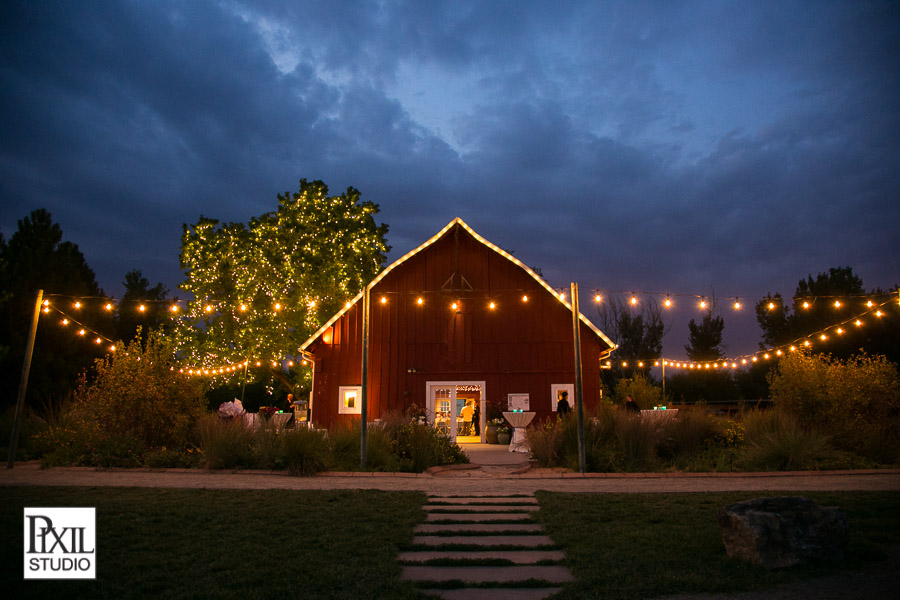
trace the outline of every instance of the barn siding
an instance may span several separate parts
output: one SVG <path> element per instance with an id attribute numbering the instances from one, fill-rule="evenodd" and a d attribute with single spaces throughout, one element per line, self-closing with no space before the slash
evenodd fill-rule
<path id="1" fill-rule="evenodd" d="M 377 283 L 371 291 L 368 412 L 370 421 L 389 411 L 403 411 L 412 404 L 425 407 L 426 381 L 485 381 L 488 403 L 505 403 L 507 393 L 528 393 L 538 421 L 551 415 L 550 384 L 574 383 L 571 311 L 521 267 L 476 239 L 458 224 L 438 240 L 406 260 Z M 307 347 L 315 363 L 312 418 L 315 425 L 327 427 L 360 417 L 338 414 L 338 387 L 361 384 L 361 325 L 362 301 L 358 301 L 333 323 L 332 343 L 326 343 L 327 331 Z M 599 359 L 607 344 L 581 321 L 583 393 L 588 408 L 599 399 Z M 455 272 L 458 257 L 459 270 L 473 290 L 447 291 L 441 288 L 453 275 L 455 287 L 462 287 Z M 449 306 L 456 299 L 463 304 L 456 314 Z M 498 305 L 494 311 L 487 307 L 491 300 Z M 424 306 L 415 304 L 419 296 L 424 297 Z"/>

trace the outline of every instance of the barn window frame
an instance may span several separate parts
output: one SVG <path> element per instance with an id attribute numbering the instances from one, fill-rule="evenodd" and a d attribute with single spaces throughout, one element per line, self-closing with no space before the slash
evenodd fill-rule
<path id="1" fill-rule="evenodd" d="M 361 414 L 361 402 L 362 386 L 340 386 L 338 397 L 338 414 Z M 354 398 L 353 406 L 348 406 L 347 402 L 350 397 Z"/>

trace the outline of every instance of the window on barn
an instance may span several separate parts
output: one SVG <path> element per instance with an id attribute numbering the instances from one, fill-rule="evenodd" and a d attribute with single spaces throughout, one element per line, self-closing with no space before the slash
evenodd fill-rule
<path id="1" fill-rule="evenodd" d="M 361 386 L 339 386 L 339 414 L 361 414 Z"/>

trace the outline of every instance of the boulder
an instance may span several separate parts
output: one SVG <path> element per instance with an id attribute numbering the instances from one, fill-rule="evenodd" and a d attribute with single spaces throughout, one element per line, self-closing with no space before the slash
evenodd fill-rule
<path id="1" fill-rule="evenodd" d="M 728 556 L 771 569 L 789 567 L 812 561 L 840 561 L 849 540 L 849 529 L 844 511 L 837 507 L 823 507 L 805 497 L 775 497 L 754 499 L 729 505 L 720 510 L 717 516 Z"/>

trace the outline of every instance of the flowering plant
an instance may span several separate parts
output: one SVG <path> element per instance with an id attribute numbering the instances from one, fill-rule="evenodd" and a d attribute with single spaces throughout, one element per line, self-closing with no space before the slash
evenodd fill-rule
<path id="1" fill-rule="evenodd" d="M 497 427 L 497 433 L 504 432 L 509 432 L 509 426 L 504 419 L 500 418 L 491 419 L 488 423 L 488 425 L 492 425 Z"/>
<path id="2" fill-rule="evenodd" d="M 240 400 L 236 398 L 233 402 L 223 402 L 218 409 L 218 415 L 222 417 L 234 417 L 242 415 L 245 411 Z"/>
<path id="3" fill-rule="evenodd" d="M 275 407 L 267 406 L 261 406 L 259 409 L 259 414 L 267 419 L 279 410 Z"/>

